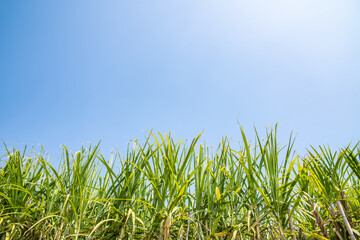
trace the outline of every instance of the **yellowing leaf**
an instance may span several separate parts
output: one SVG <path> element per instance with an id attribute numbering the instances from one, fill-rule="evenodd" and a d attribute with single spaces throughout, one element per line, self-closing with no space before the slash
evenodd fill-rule
<path id="1" fill-rule="evenodd" d="M 218 202 L 221 198 L 221 194 L 220 191 L 218 187 L 216 187 L 216 197 Z"/>

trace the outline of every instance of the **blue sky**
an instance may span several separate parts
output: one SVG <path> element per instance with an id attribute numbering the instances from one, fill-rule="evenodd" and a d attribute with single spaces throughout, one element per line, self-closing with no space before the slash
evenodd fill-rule
<path id="1" fill-rule="evenodd" d="M 150 128 L 163 133 L 171 131 L 176 138 L 192 138 L 204 130 L 203 140 L 212 145 L 220 141 L 222 136 L 233 137 L 234 141 L 240 140 L 238 120 L 252 137 L 254 124 L 261 132 L 279 122 L 280 139 L 285 144 L 291 130 L 297 138 L 296 145 L 300 153 L 309 145 L 327 144 L 338 147 L 359 139 L 360 135 L 360 2 L 355 0 L 294 0 L 180 1 L 68 1 L 2 1 L 0 9 L 0 104 L 1 109 L 0 136 L 8 145 L 18 147 L 43 145 L 54 157 L 59 154 L 60 145 L 64 144 L 76 150 L 83 143 L 96 142 L 102 138 L 102 148 L 105 153 L 115 148 L 125 149 L 129 139 L 142 138 Z"/>

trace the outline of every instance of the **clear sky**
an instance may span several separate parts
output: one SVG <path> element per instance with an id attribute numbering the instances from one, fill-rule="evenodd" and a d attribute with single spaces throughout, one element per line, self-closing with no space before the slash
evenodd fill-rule
<path id="1" fill-rule="evenodd" d="M 220 141 L 222 136 L 232 137 L 236 141 L 241 138 L 237 119 L 252 137 L 254 124 L 262 134 L 265 128 L 279 122 L 280 137 L 284 145 L 292 129 L 297 138 L 296 147 L 301 151 L 310 144 L 328 144 L 332 146 L 341 146 L 360 139 L 360 2 L 356 0 L 236 0 L 128 1 L 110 0 L 92 1 L 2 1 L 0 5 L 0 137 L 10 146 L 18 147 L 43 145 L 53 155 L 59 154 L 60 145 L 64 144 L 76 150 L 82 143 L 96 142 L 101 139 L 103 152 L 109 152 L 116 147 L 124 150 L 129 139 L 142 138 L 150 128 L 162 132 L 171 131 L 176 138 L 192 138 L 204 130 L 203 140 L 212 145 Z"/>

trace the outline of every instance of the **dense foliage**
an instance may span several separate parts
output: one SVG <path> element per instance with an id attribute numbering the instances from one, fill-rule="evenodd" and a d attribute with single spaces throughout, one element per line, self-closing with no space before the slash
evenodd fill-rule
<path id="1" fill-rule="evenodd" d="M 280 148 L 276 141 L 276 129 L 267 133 L 263 140 L 256 134 L 255 140 L 250 145 L 243 131 L 240 145 L 234 149 L 225 138 L 214 152 L 198 142 L 200 135 L 187 144 L 170 136 L 150 133 L 143 143 L 134 140 L 125 157 L 116 152 L 109 160 L 104 158 L 99 151 L 99 145 L 73 153 L 64 146 L 60 166 L 50 165 L 43 153 L 28 153 L 3 147 L 0 169 L 0 239 L 179 239 L 358 239 L 360 224 L 360 151 L 357 145 L 351 145 L 335 151 L 327 147 L 310 147 L 304 158 L 294 154 L 292 137 L 285 147 Z"/>

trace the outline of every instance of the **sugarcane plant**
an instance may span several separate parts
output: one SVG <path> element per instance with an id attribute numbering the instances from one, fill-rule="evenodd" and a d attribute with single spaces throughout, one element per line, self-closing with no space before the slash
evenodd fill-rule
<path id="1" fill-rule="evenodd" d="M 101 154 L 100 143 L 84 147 L 75 153 L 63 145 L 61 160 L 52 164 L 45 151 L 11 149 L 4 144 L 0 151 L 0 239 L 47 239 L 54 240 L 77 239 L 157 239 L 161 240 L 178 239 L 203 239 L 256 240 L 275 239 L 279 240 L 326 239 L 358 239 L 360 218 L 360 144 L 351 144 L 339 149 L 332 149 L 327 146 L 309 146 L 307 153 L 301 156 L 294 151 L 294 139 L 291 134 L 286 145 L 278 144 L 277 125 L 262 136 L 255 130 L 255 138 L 250 140 L 241 127 L 241 138 L 236 148 L 226 136 L 215 149 L 200 142 L 201 134 L 190 141 L 179 140 L 170 135 L 151 132 L 143 139 L 130 142 L 124 155 L 115 150 L 108 159 Z"/>

